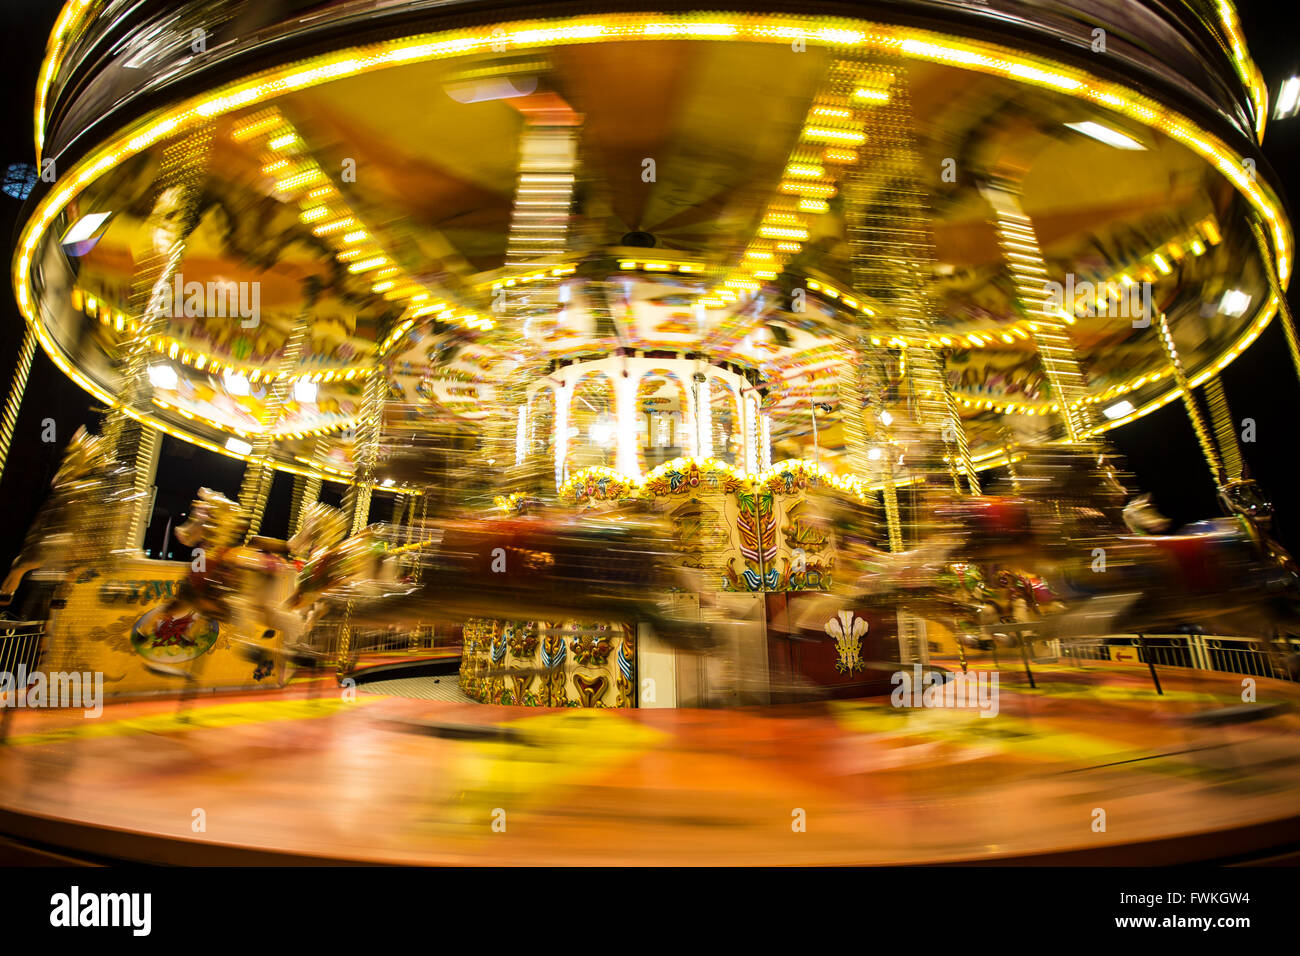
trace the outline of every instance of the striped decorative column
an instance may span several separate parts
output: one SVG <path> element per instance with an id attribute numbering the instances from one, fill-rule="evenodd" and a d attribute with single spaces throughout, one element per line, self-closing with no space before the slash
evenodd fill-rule
<path id="1" fill-rule="evenodd" d="M 864 420 L 863 377 L 862 362 L 848 361 L 840 365 L 838 377 L 838 398 L 841 426 L 844 438 L 848 470 L 852 475 L 865 476 L 869 470 L 866 426 Z"/>
<path id="2" fill-rule="evenodd" d="M 357 423 L 356 438 L 355 482 L 352 488 L 351 534 L 356 534 L 367 526 L 381 432 L 385 393 L 387 386 L 386 370 L 382 366 L 376 368 L 364 385 L 362 409 Z"/>
<path id="3" fill-rule="evenodd" d="M 1216 485 L 1221 486 L 1225 483 L 1224 467 L 1214 443 L 1214 439 L 1196 399 L 1194 391 L 1190 385 L 1173 339 L 1171 330 L 1166 314 L 1160 313 L 1157 318 L 1157 327 L 1161 343 L 1173 368 L 1175 379 L 1181 391 L 1181 397 L 1205 459 L 1209 466 Z"/>
<path id="4" fill-rule="evenodd" d="M 291 537 L 298 529 L 305 487 L 308 480 L 306 476 L 295 474 L 292 481 L 289 520 L 288 536 Z"/>
<path id="5" fill-rule="evenodd" d="M 301 527 L 306 511 L 319 501 L 322 484 L 322 480 L 318 473 L 304 479 L 302 491 L 299 501 L 292 518 L 292 531 L 296 533 Z M 319 469 L 325 461 L 328 451 L 328 441 L 323 435 L 316 438 L 314 453 L 312 457 L 312 464 Z"/>
<path id="6" fill-rule="evenodd" d="M 264 442 L 259 442 L 247 459 L 238 498 L 241 508 L 248 516 L 248 523 L 245 533 L 245 542 L 258 532 L 274 477 L 274 470 L 268 457 L 269 449 Z"/>
<path id="7" fill-rule="evenodd" d="M 1085 441 L 1093 424 L 1091 408 L 1085 401 L 1088 395 L 1087 385 L 1062 312 L 1050 306 L 1049 278 L 1032 221 L 1024 212 L 1014 186 L 1007 181 L 1000 180 L 983 185 L 982 191 L 995 213 L 998 239 L 1017 291 L 1017 299 L 1022 311 L 1029 320 L 1034 342 L 1047 377 L 1056 396 L 1068 442 L 1075 443 Z"/>
<path id="8" fill-rule="evenodd" d="M 142 548 L 148 517 L 147 511 L 151 498 L 150 489 L 156 478 L 156 469 L 161 449 L 161 433 L 150 426 L 139 425 L 135 456 L 134 480 L 132 490 L 135 507 L 130 508 L 125 540 L 130 549 Z"/>
<path id="9" fill-rule="evenodd" d="M 258 534 L 274 479 L 275 471 L 270 455 L 273 442 L 271 435 L 281 416 L 292 389 L 292 374 L 298 367 L 309 333 L 311 317 L 305 313 L 298 320 L 286 343 L 266 390 L 266 398 L 259 421 L 261 431 L 255 440 L 253 450 L 247 461 L 238 501 L 250 518 L 245 534 L 245 541 Z"/>
<path id="10" fill-rule="evenodd" d="M 890 345 L 898 350 L 898 361 L 908 398 L 900 412 L 898 426 L 907 436 L 946 449 L 943 457 L 956 485 L 959 469 L 973 491 L 978 491 L 978 481 L 966 447 L 964 427 L 949 390 L 940 354 L 931 345 L 931 287 L 935 270 L 932 217 L 916 142 L 907 68 L 901 62 L 861 63 L 844 78 L 876 103 L 866 112 L 860 156 L 846 180 L 846 212 L 855 290 L 881 304 L 892 325 Z M 932 469 L 935 456 L 916 456 L 921 468 Z"/>
<path id="11" fill-rule="evenodd" d="M 170 285 L 184 258 L 188 239 L 199 218 L 198 204 L 206 178 L 212 139 L 212 127 L 204 126 L 164 150 L 155 190 L 155 210 L 175 218 L 175 236 L 165 250 L 156 249 L 144 260 L 132 283 L 131 313 L 137 316 L 134 332 L 119 352 L 122 384 L 119 399 L 105 419 L 104 436 L 118 467 L 112 470 L 104 498 L 117 513 L 110 521 L 112 528 L 103 544 L 110 550 L 135 551 L 149 497 L 144 493 L 153 480 L 157 433 L 141 424 L 140 418 L 152 411 L 152 386 L 148 378 L 148 367 L 155 353 L 153 340 L 167 328 L 171 306 Z"/>
<path id="12" fill-rule="evenodd" d="M 1232 481 L 1241 478 L 1243 474 L 1243 460 L 1236 428 L 1222 383 L 1217 375 L 1207 380 L 1203 387 L 1212 422 L 1217 447 L 1221 456 L 1225 480 Z"/>
<path id="13" fill-rule="evenodd" d="M 357 534 L 367 526 L 377 460 L 387 379 L 386 369 L 382 365 L 375 368 L 363 386 L 362 408 L 357 420 L 354 448 L 354 481 L 345 494 L 344 507 L 351 517 L 350 534 Z M 340 627 L 336 668 L 337 674 L 341 679 L 352 667 L 352 602 L 348 601 Z"/>
<path id="14" fill-rule="evenodd" d="M 1282 286 L 1276 262 L 1263 226 L 1258 220 L 1252 219 L 1251 226 L 1261 256 L 1261 260 L 1274 298 L 1278 304 L 1278 317 L 1281 323 L 1296 374 L 1300 378 L 1300 341 L 1285 289 Z"/>
<path id="15" fill-rule="evenodd" d="M 13 437 L 34 358 L 37 339 L 34 329 L 29 325 L 25 330 L 15 365 L 12 385 L 0 419 L 0 479 L 2 479 Z"/>

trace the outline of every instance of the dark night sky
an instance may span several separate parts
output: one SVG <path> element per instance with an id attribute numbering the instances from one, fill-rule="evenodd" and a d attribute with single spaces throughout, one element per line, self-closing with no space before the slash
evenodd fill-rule
<path id="1" fill-rule="evenodd" d="M 1257 441 L 1242 448 L 1250 468 L 1276 503 L 1280 535 L 1293 551 L 1300 546 L 1300 497 L 1289 474 L 1294 458 L 1295 410 L 1300 407 L 1300 383 L 1290 361 L 1280 324 L 1276 320 L 1252 347 L 1222 374 L 1235 419 L 1252 418 L 1257 422 Z M 100 415 L 84 392 L 64 378 L 39 349 L 0 492 L 0 561 L 8 562 L 40 503 L 65 441 L 80 424 L 98 427 Z M 1161 510 L 1179 523 L 1217 514 L 1213 486 L 1181 404 L 1177 402 L 1109 435 L 1142 489 L 1153 492 Z M 34 161 L 32 118 L 35 82 L 47 35 L 62 4 L 56 0 L 0 0 L 0 42 L 3 46 L 5 118 L 0 165 Z M 159 478 L 159 495 L 149 540 L 156 549 L 168 517 L 185 511 L 196 487 L 205 484 L 233 496 L 237 492 L 242 463 L 167 438 Z M 1238 4 L 1250 47 L 1274 97 L 1281 80 L 1300 69 L 1300 58 L 1284 10 L 1290 4 L 1259 0 Z M 1296 159 L 1300 146 L 1300 118 L 1269 123 L 1264 144 L 1265 155 L 1282 176 L 1285 198 L 1295 194 Z M 10 289 L 0 296 L 0 349 L 3 393 L 7 395 L 22 322 Z M 0 233 L 5 239 L 5 284 L 23 203 L 0 194 Z M 264 530 L 269 534 L 284 533 L 290 476 L 278 475 Z M 40 443 L 41 420 L 52 417 L 58 430 L 58 444 Z M 1300 281 L 1292 283 L 1291 303 L 1300 305 Z"/>

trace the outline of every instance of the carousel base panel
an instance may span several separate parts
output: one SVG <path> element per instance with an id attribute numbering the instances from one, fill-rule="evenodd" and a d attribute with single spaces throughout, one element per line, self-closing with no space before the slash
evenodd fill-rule
<path id="1" fill-rule="evenodd" d="M 1257 712 L 1243 719 L 1241 677 L 1171 669 L 1161 672 L 1164 695 L 1156 695 L 1146 669 L 1112 662 L 1081 670 L 1052 666 L 1035 667 L 1036 690 L 1011 670 L 1001 671 L 997 717 L 970 710 L 892 707 L 887 699 L 721 710 L 530 709 L 362 694 L 344 701 L 331 681 L 295 682 L 283 691 L 206 696 L 183 706 L 162 699 L 109 703 L 97 720 L 66 711 L 10 711 L 0 759 L 0 828 L 19 857 L 190 864 L 279 863 L 468 864 L 829 864 L 1018 863 L 1151 864 L 1193 861 L 1277 862 L 1300 847 L 1300 688 L 1259 678 Z"/>

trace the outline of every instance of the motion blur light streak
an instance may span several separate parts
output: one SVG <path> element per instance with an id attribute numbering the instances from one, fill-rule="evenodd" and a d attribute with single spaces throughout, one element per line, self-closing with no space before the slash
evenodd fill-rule
<path id="1" fill-rule="evenodd" d="M 1300 76 L 1290 76 L 1281 84 L 1275 106 L 1274 113 L 1274 119 L 1285 119 L 1296 115 L 1300 110 Z"/>
<path id="2" fill-rule="evenodd" d="M 36 148 L 48 163 L 15 244 L 11 275 L 25 334 L 0 432 L 0 477 L 53 443 L 62 453 L 45 498 L 0 589 L 11 615 L 0 641 L 0 828 L 66 852 L 51 821 L 86 825 L 101 855 L 124 860 L 434 863 L 687 864 L 1200 861 L 1259 854 L 1299 838 L 1300 577 L 1249 462 L 1256 444 L 1288 442 L 1219 377 L 1276 320 L 1300 377 L 1300 343 L 1285 299 L 1294 242 L 1277 175 L 1260 150 L 1268 99 L 1231 4 L 1071 3 L 1007 13 L 980 5 L 864 3 L 838 18 L 809 3 L 697 12 L 431 2 L 393 4 L 113 4 L 81 0 L 59 14 L 36 80 Z M 1178 400 L 1220 513 L 1167 518 L 1116 450 L 1131 425 Z M 19 418 L 37 351 L 106 408 L 95 429 Z M 85 719 L 53 691 L 88 673 L 104 680 L 103 715 Z"/>
<path id="3" fill-rule="evenodd" d="M 148 373 L 150 381 L 157 387 L 163 389 L 175 389 L 179 379 L 174 369 L 165 365 L 149 366 Z"/>
<path id="4" fill-rule="evenodd" d="M 1092 121 L 1074 123 L 1065 123 L 1066 126 L 1102 142 L 1120 149 L 1133 150 L 1143 150 L 1147 147 L 1130 137 L 1108 127 Z"/>

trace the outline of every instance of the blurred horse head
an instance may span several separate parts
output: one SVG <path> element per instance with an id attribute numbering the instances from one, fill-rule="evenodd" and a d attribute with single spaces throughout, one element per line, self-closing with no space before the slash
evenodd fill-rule
<path id="1" fill-rule="evenodd" d="M 346 517 L 341 510 L 320 502 L 310 505 L 303 515 L 299 528 L 289 540 L 288 545 L 291 554 L 305 559 L 336 546 L 343 541 L 347 534 L 348 524 Z"/>
<path id="2" fill-rule="evenodd" d="M 233 546 L 247 529 L 249 517 L 239 504 L 220 493 L 207 488 L 201 488 L 192 503 L 188 519 L 174 529 L 175 538 L 185 546 L 216 548 Z"/>
<path id="3" fill-rule="evenodd" d="M 1264 529 L 1271 527 L 1273 512 L 1273 507 L 1254 480 L 1247 478 L 1227 482 L 1218 489 L 1218 498 L 1221 505 L 1229 515 L 1239 516 Z"/>

